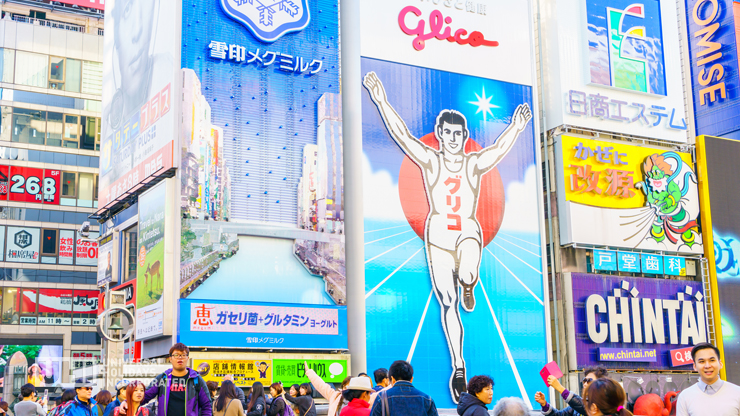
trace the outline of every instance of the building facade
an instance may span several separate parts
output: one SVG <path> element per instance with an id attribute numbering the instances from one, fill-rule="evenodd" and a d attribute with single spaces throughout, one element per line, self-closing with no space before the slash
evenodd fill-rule
<path id="1" fill-rule="evenodd" d="M 0 124 L 0 284 L 2 311 L 0 330 L 4 383 L 3 399 L 10 403 L 24 381 L 21 369 L 36 386 L 49 388 L 52 398 L 62 393 L 62 384 L 80 376 L 87 366 L 87 375 L 100 357 L 100 340 L 95 331 L 99 292 L 96 286 L 98 224 L 94 220 L 87 235 L 79 233 L 81 226 L 97 208 L 98 166 L 101 126 L 103 6 L 82 7 L 64 2 L 53 6 L 48 2 L 10 1 L 3 3 L 0 23 L 1 71 Z"/>

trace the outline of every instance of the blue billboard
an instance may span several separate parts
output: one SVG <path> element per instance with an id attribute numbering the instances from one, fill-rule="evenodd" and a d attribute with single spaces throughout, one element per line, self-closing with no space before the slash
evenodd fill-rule
<path id="1" fill-rule="evenodd" d="M 181 192 L 180 208 L 181 216 L 180 298 L 214 302 L 266 302 L 277 305 L 321 305 L 343 310 L 346 303 L 344 241 L 344 218 L 341 98 L 339 84 L 339 17 L 337 0 L 270 1 L 194 0 L 183 4 L 181 56 L 182 98 L 182 123 L 179 143 Z M 345 319 L 339 319 L 344 345 L 319 336 L 310 348 L 346 348 Z M 275 347 L 261 342 L 245 345 L 241 335 L 225 335 L 220 341 L 240 340 L 239 347 Z M 303 348 L 305 344 L 287 342 L 279 348 Z"/>
<path id="2" fill-rule="evenodd" d="M 259 302 L 228 302 L 193 299 L 181 299 L 178 341 L 194 347 L 292 349 L 328 349 L 347 350 L 347 335 L 346 326 L 347 314 L 346 307 L 326 306 L 309 306 L 298 304 L 279 304 Z"/>
<path id="3" fill-rule="evenodd" d="M 705 135 L 720 136 L 740 140 L 740 75 L 738 71 L 738 56 L 736 28 L 740 19 L 740 3 L 732 0 L 686 0 L 686 4 L 693 99 L 695 115 L 696 136 Z"/>

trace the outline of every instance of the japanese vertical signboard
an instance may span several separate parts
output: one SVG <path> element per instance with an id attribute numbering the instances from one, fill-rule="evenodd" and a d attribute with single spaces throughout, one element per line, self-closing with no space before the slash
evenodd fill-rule
<path id="1" fill-rule="evenodd" d="M 342 119 L 339 72 L 339 15 L 338 0 L 280 1 L 267 8 L 263 3 L 228 0 L 192 0 L 182 11 L 182 80 L 182 116 L 179 155 L 181 233 L 179 283 L 181 297 L 211 302 L 264 302 L 289 306 L 320 305 L 341 308 L 347 307 L 344 238 L 344 178 Z M 197 342 L 213 342 L 215 338 L 204 337 Z M 250 287 L 246 292 L 233 287 Z M 274 291 L 276 281 L 282 289 Z"/>
<path id="2" fill-rule="evenodd" d="M 543 14 L 543 57 L 551 70 L 543 72 L 543 82 L 547 85 L 544 104 L 547 109 L 547 129 L 565 125 L 684 143 L 688 141 L 682 71 L 680 54 L 679 19 L 675 2 L 651 0 L 558 0 L 551 13 Z"/>
<path id="3" fill-rule="evenodd" d="M 143 194 L 139 200 L 138 248 L 136 258 L 137 264 L 136 275 L 137 283 L 136 338 L 140 340 L 163 334 L 164 326 L 164 298 L 167 293 L 172 294 L 169 290 L 165 292 L 165 216 L 169 203 L 167 199 L 167 183 L 163 182 Z"/>
<path id="4" fill-rule="evenodd" d="M 97 286 L 103 286 L 113 281 L 115 272 L 114 271 L 117 266 L 114 266 L 114 260 L 112 254 L 114 245 L 113 238 L 113 234 L 106 235 L 108 236 L 103 237 L 98 240 L 98 253 Z M 117 275 L 115 279 L 117 282 Z M 116 256 L 117 261 L 118 256 Z"/>
<path id="5" fill-rule="evenodd" d="M 387 367 L 389 357 L 406 357 L 414 364 L 418 387 L 433 396 L 439 408 L 453 407 L 472 375 L 485 373 L 497 380 L 497 395 L 522 397 L 528 402 L 541 383 L 538 374 L 548 355 L 543 284 L 539 151 L 536 128 L 531 5 L 528 1 L 479 0 L 472 2 L 365 0 L 360 2 L 363 154 L 362 164 L 367 342 L 368 368 Z"/>
<path id="6" fill-rule="evenodd" d="M 655 148 L 565 135 L 556 138 L 556 150 L 560 168 L 557 172 L 559 213 L 562 244 L 574 243 L 686 253 L 703 253 L 703 246 L 699 216 L 699 203 L 697 179 L 690 154 Z"/>
<path id="7" fill-rule="evenodd" d="M 88 237 L 83 238 L 79 232 L 77 232 L 75 261 L 77 265 L 93 266 L 97 266 L 98 262 L 98 232 L 90 232 Z"/>
<path id="8" fill-rule="evenodd" d="M 173 13 L 179 9 L 179 2 L 172 0 L 157 0 L 133 3 L 120 0 L 108 0 L 106 6 L 103 71 L 103 109 L 100 163 L 99 206 L 103 207 L 130 190 L 148 177 L 173 167 L 173 140 L 177 119 L 174 113 L 178 87 L 177 79 L 178 67 L 176 60 L 178 45 L 176 37 L 180 22 L 173 18 Z"/>
<path id="9" fill-rule="evenodd" d="M 701 282 L 595 275 L 568 273 L 566 277 L 567 332 L 576 354 L 570 357 L 570 368 L 582 368 L 587 366 L 602 365 L 610 369 L 631 370 L 668 370 L 673 367 L 674 350 L 689 347 L 707 340 L 706 306 Z"/>
<path id="10" fill-rule="evenodd" d="M 706 251 L 710 273 L 712 279 L 716 306 L 714 310 L 715 328 L 721 323 L 722 339 L 724 353 L 722 357 L 728 379 L 737 379 L 740 375 L 740 264 L 737 260 L 740 256 L 740 211 L 736 207 L 740 206 L 740 195 L 737 191 L 737 178 L 740 178 L 740 166 L 737 161 L 740 154 L 740 142 L 709 136 L 699 136 L 697 140 L 697 160 L 698 168 L 703 174 L 700 178 L 700 186 L 702 201 L 702 223 L 705 227 L 704 234 L 705 245 L 715 249 Z"/>
<path id="11" fill-rule="evenodd" d="M 59 235 L 59 251 L 58 260 L 59 264 L 66 265 L 71 265 L 74 261 L 74 257 L 75 231 L 67 230 L 60 230 Z"/>

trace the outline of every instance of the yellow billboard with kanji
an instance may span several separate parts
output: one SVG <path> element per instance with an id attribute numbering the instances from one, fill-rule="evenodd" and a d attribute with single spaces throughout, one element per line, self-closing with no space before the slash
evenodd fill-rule
<path id="1" fill-rule="evenodd" d="M 265 386 L 272 384 L 272 360 L 268 359 L 239 360 L 193 359 L 193 368 L 202 376 L 205 381 L 214 381 L 220 385 L 224 380 L 226 376 L 230 376 L 237 387 L 250 387 L 256 382 L 260 382 Z"/>
<path id="2" fill-rule="evenodd" d="M 571 135 L 561 135 L 556 140 L 556 150 L 558 154 L 558 181 L 562 244 L 574 243 L 676 252 L 703 253 L 699 220 L 699 205 L 697 179 L 691 154 L 670 149 L 646 146 L 620 141 L 597 140 Z"/>

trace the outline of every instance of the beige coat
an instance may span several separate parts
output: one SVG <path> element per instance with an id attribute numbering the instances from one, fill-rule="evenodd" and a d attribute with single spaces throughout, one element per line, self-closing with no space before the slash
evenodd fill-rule
<path id="1" fill-rule="evenodd" d="M 222 411 L 218 412 L 216 409 L 216 400 L 214 400 L 213 407 L 213 416 L 244 416 L 244 409 L 242 404 L 240 400 L 236 399 L 232 399 L 231 402 L 225 402 L 227 403 L 225 407 Z"/>

